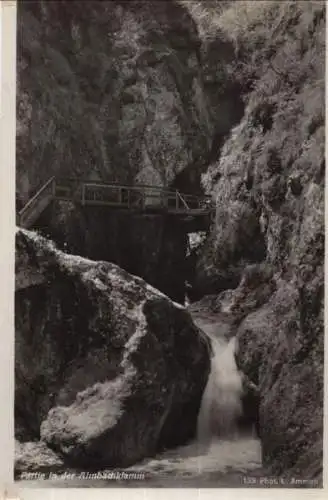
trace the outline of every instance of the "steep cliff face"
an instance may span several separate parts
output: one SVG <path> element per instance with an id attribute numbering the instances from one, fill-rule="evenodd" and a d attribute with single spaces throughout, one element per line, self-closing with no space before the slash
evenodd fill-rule
<path id="1" fill-rule="evenodd" d="M 227 288 L 225 308 L 233 315 L 232 322 L 240 347 L 237 357 L 239 365 L 249 378 L 258 385 L 260 397 L 259 415 L 264 464 L 278 474 L 319 475 L 322 467 L 323 354 L 323 323 L 324 201 L 325 162 L 324 151 L 324 67 L 325 45 L 325 6 L 323 2 L 235 2 L 217 16 L 215 29 L 220 37 L 225 36 L 235 44 L 235 58 L 230 67 L 240 68 L 235 78 L 253 83 L 244 93 L 245 113 L 224 144 L 217 161 L 212 163 L 203 178 L 204 187 L 216 198 L 216 220 L 209 237 L 199 252 L 196 276 L 193 285 L 195 294 L 215 294 Z M 241 278 L 247 265 L 259 263 L 274 276 L 271 292 L 267 294 L 255 283 L 259 302 Z"/>
<path id="2" fill-rule="evenodd" d="M 324 304 L 323 297 L 316 297 L 315 304 L 305 304 L 302 294 L 295 281 L 287 281 L 276 279 L 276 290 L 264 305 L 250 313 L 242 322 L 237 332 L 239 347 L 237 358 L 239 366 L 257 386 L 260 395 L 259 410 L 259 427 L 262 444 L 263 464 L 270 473 L 290 477 L 319 478 L 322 473 L 323 459 L 323 413 L 324 351 L 323 318 Z M 318 274 L 316 281 L 324 280 Z M 309 283 L 310 289 L 314 283 Z"/>
<path id="3" fill-rule="evenodd" d="M 15 428 L 16 438 L 22 441 L 41 439 L 40 447 L 48 458 L 43 466 L 47 468 L 53 463 L 60 467 L 62 462 L 83 468 L 121 466 L 127 466 L 164 448 L 183 444 L 194 436 L 200 402 L 210 368 L 210 348 L 201 331 L 194 325 L 188 312 L 139 278 L 132 276 L 113 264 L 92 261 L 60 252 L 51 242 L 30 231 L 18 231 L 16 235 L 16 269 Z M 47 451 L 45 444 L 59 454 L 58 460 Z M 28 454 L 28 447 L 18 449 L 18 456 Z"/>
<path id="4" fill-rule="evenodd" d="M 48 2 L 40 0 L 36 2 L 20 2 L 18 10 L 18 76 L 17 179 L 19 196 L 24 199 L 41 183 L 54 174 L 69 177 L 75 176 L 132 183 L 137 182 L 159 185 L 169 185 L 174 179 L 176 174 L 189 165 L 198 162 L 211 144 L 211 126 L 209 121 L 207 100 L 203 91 L 198 51 L 199 41 L 195 26 L 187 10 L 175 2 L 149 2 L 135 1 L 85 2 L 82 7 L 79 2 L 69 1 Z"/>

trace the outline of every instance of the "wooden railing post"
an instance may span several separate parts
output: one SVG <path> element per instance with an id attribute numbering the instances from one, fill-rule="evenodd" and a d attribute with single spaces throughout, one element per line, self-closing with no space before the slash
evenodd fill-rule
<path id="1" fill-rule="evenodd" d="M 167 200 L 167 196 L 165 192 L 162 190 L 160 194 L 161 198 L 161 206 L 166 208 L 168 204 Z"/>
<path id="2" fill-rule="evenodd" d="M 84 207 L 85 203 L 85 185 L 86 184 L 82 183 L 82 204 Z"/>
<path id="3" fill-rule="evenodd" d="M 142 210 L 145 210 L 146 206 L 146 193 L 144 189 L 142 191 L 142 195 L 141 200 Z"/>
<path id="4" fill-rule="evenodd" d="M 53 177 L 52 184 L 52 195 L 54 199 L 56 195 L 56 181 L 55 177 Z"/>

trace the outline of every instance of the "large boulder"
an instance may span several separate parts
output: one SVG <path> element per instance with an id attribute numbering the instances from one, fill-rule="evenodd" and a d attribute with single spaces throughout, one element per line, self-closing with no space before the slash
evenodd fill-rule
<path id="1" fill-rule="evenodd" d="M 210 350 L 208 342 L 202 333 L 194 324 L 188 312 L 142 280 L 107 262 L 96 262 L 61 252 L 49 241 L 33 232 L 18 230 L 16 234 L 16 284 L 15 421 L 16 437 L 21 441 L 40 439 L 61 455 L 67 464 L 87 468 L 129 465 L 164 448 L 183 444 L 194 436 L 202 394 L 206 384 L 210 368 Z"/>

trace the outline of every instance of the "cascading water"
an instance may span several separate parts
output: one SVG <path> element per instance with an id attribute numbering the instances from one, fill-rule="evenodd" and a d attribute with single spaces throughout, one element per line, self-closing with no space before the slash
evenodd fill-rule
<path id="1" fill-rule="evenodd" d="M 242 379 L 240 374 L 237 369 L 234 357 L 236 338 L 232 338 L 227 344 L 223 339 L 218 339 L 211 337 L 213 353 L 211 364 L 211 370 L 206 388 L 203 395 L 198 421 L 198 427 L 197 438 L 200 443 L 205 443 L 217 438 L 238 437 L 238 428 L 237 423 L 242 414 L 242 406 L 241 402 L 242 392 Z"/>
<path id="2" fill-rule="evenodd" d="M 211 338 L 213 353 L 211 364 L 211 370 L 206 388 L 204 392 L 198 419 L 197 439 L 188 445 L 165 452 L 149 460 L 143 461 L 138 468 L 135 464 L 131 469 L 145 472 L 149 478 L 149 485 L 172 487 L 178 486 L 201 487 L 243 487 L 242 478 L 260 470 L 261 464 L 261 448 L 259 440 L 250 429 L 249 433 L 241 432 L 238 426 L 238 420 L 242 413 L 242 404 L 241 400 L 243 387 L 242 378 L 237 368 L 234 356 L 236 341 L 233 337 L 229 342 L 225 339 L 221 324 L 216 317 L 193 315 L 194 322 Z M 188 418 L 188 414 L 183 417 Z"/>

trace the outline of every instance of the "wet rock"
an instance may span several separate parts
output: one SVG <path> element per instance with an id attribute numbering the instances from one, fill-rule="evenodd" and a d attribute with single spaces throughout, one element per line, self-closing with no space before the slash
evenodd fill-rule
<path id="1" fill-rule="evenodd" d="M 259 413 L 260 395 L 258 387 L 252 382 L 249 379 L 244 373 L 242 377 L 243 387 L 243 391 L 241 399 L 242 409 L 242 414 L 238 420 L 238 426 L 240 430 L 247 433 L 252 432 L 254 428 L 259 438 L 260 436 Z"/>
<path id="2" fill-rule="evenodd" d="M 207 295 L 200 300 L 192 303 L 188 309 L 193 313 L 208 315 L 213 315 L 221 325 L 221 329 L 225 332 L 224 336 L 228 339 L 235 335 L 238 327 L 245 316 L 259 307 L 268 300 L 273 292 L 276 288 L 276 283 L 272 267 L 267 263 L 249 265 L 244 268 L 241 279 L 238 286 L 234 289 L 227 289 L 218 294 Z"/>
<path id="3" fill-rule="evenodd" d="M 16 375 L 15 402 L 15 424 L 20 440 L 42 439 L 69 464 L 87 469 L 129 465 L 163 448 L 185 443 L 195 435 L 198 411 L 210 368 L 209 344 L 202 333 L 193 323 L 187 311 L 140 279 L 107 262 L 96 262 L 61 252 L 49 241 L 32 232 L 20 230 L 16 234 L 16 270 L 17 274 L 15 371 Z M 34 274 L 39 274 L 40 278 L 35 282 Z"/>

